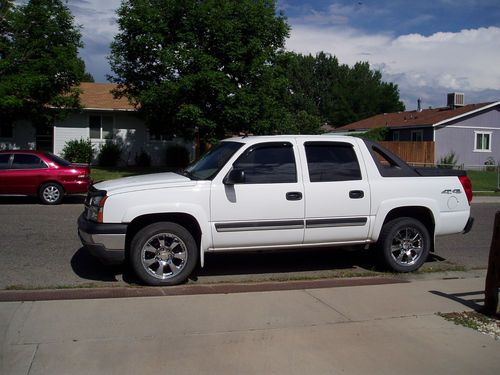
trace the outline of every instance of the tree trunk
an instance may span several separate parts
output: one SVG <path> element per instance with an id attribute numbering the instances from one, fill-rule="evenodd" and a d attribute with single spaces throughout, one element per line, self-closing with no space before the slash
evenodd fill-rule
<path id="1" fill-rule="evenodd" d="M 485 311 L 491 314 L 500 314 L 499 294 L 500 280 L 500 211 L 497 211 L 495 217 L 492 240 L 490 250 L 487 275 L 485 285 Z"/>

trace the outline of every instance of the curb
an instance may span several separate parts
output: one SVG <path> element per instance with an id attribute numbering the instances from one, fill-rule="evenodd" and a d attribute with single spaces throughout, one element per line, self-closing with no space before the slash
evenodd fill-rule
<path id="1" fill-rule="evenodd" d="M 39 301 L 86 299 L 122 298 L 145 297 L 154 297 L 188 295 L 219 294 L 278 291 L 342 287 L 407 283 L 411 281 L 394 278 L 378 277 L 337 279 L 330 279 L 299 281 L 287 281 L 252 283 L 234 283 L 195 285 L 185 285 L 166 287 L 138 287 L 94 288 L 47 290 L 5 291 L 0 291 L 0 302 Z"/>

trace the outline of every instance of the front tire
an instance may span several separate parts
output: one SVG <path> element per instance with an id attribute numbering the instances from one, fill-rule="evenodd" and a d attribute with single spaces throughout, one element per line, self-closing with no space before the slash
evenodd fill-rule
<path id="1" fill-rule="evenodd" d="M 42 203 L 48 205 L 56 205 L 61 203 L 64 195 L 64 191 L 61 185 L 54 183 L 50 182 L 43 184 L 39 191 L 39 197 Z"/>
<path id="2" fill-rule="evenodd" d="M 392 220 L 385 224 L 382 229 L 379 240 L 379 244 L 384 262 L 392 271 L 405 273 L 414 271 L 420 268 L 426 260 L 430 250 L 431 242 L 431 238 L 427 229 L 421 222 L 415 219 L 407 217 Z"/>
<path id="3" fill-rule="evenodd" d="M 195 267 L 198 259 L 198 248 L 194 239 L 190 232 L 185 228 L 177 224 L 169 222 L 162 222 L 148 225 L 142 229 L 133 237 L 130 247 L 130 260 L 132 268 L 138 277 L 146 284 L 156 286 L 166 286 L 179 284 L 187 279 Z"/>

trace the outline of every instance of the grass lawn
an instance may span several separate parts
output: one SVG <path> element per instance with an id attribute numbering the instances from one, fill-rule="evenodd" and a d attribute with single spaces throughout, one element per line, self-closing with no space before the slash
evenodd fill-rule
<path id="1" fill-rule="evenodd" d="M 473 191 L 494 191 L 497 189 L 498 177 L 498 173 L 495 171 L 490 172 L 486 171 L 477 171 L 467 170 L 467 174 L 470 179 L 472 183 Z"/>

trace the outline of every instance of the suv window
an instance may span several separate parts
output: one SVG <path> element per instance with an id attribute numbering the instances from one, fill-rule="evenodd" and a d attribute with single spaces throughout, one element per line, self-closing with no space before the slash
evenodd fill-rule
<path id="1" fill-rule="evenodd" d="M 9 167 L 10 154 L 0 154 L 0 169 L 8 169 Z"/>
<path id="2" fill-rule="evenodd" d="M 15 154 L 12 165 L 12 169 L 39 169 L 47 167 L 45 163 L 39 157 L 35 155 L 25 154 Z"/>
<path id="3" fill-rule="evenodd" d="M 358 161 L 352 145 L 348 143 L 336 142 L 305 142 L 305 148 L 310 180 L 312 182 L 344 181 L 355 180 L 361 180 L 361 173 Z"/>
<path id="4" fill-rule="evenodd" d="M 239 157 L 233 165 L 233 169 L 240 169 L 245 172 L 245 184 L 282 183 L 293 183 L 297 182 L 297 176 L 294 152 L 292 144 L 287 142 L 269 142 L 251 146 L 244 154 Z"/>

